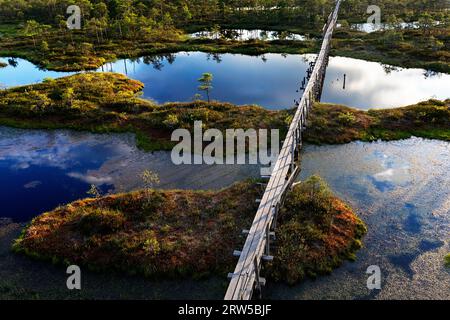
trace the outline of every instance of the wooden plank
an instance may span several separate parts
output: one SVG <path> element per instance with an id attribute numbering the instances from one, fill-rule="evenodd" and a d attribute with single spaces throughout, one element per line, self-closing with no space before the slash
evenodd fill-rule
<path id="1" fill-rule="evenodd" d="M 230 274 L 231 278 L 229 286 L 225 296 L 225 300 L 246 300 L 251 299 L 255 281 L 259 276 L 260 264 L 263 258 L 266 245 L 266 241 L 270 241 L 266 236 L 268 228 L 271 228 L 276 213 L 274 208 L 278 208 L 288 190 L 297 176 L 299 169 L 294 162 L 295 151 L 297 142 L 296 135 L 297 130 L 303 131 L 307 116 L 313 100 L 319 97 L 328 59 L 331 39 L 336 23 L 341 0 L 337 0 L 335 10 L 330 14 L 327 28 L 321 48 L 308 82 L 296 111 L 270 178 L 251 227 L 233 274 Z"/>

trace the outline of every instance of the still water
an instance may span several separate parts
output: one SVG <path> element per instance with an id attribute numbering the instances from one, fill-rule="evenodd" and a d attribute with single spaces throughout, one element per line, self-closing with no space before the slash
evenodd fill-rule
<path id="1" fill-rule="evenodd" d="M 297 299 L 450 299 L 450 271 L 444 267 L 444 257 L 450 250 L 450 143 L 416 138 L 392 142 L 363 143 L 358 142 L 337 146 L 305 146 L 302 167 L 302 179 L 316 172 L 327 181 L 336 194 L 343 198 L 354 207 L 368 226 L 368 233 L 363 241 L 364 247 L 358 252 L 356 262 L 347 262 L 329 276 L 321 277 L 314 281 L 307 281 L 298 286 L 270 285 L 270 298 Z M 372 265 L 380 266 L 382 278 L 382 289 L 370 291 L 367 287 L 367 268 Z"/>
<path id="2" fill-rule="evenodd" d="M 283 32 L 262 30 L 256 29 L 257 30 L 237 29 L 226 29 L 218 31 L 202 31 L 190 34 L 191 38 L 221 39 L 230 40 L 246 41 L 251 40 L 271 41 L 276 40 L 287 40 L 304 41 L 308 39 L 305 35 L 287 32 Z"/>
<path id="3" fill-rule="evenodd" d="M 444 255 L 450 251 L 450 143 L 438 141 L 413 138 L 404 141 L 367 143 L 356 142 L 337 146 L 306 146 L 303 153 L 302 179 L 316 173 L 324 177 L 335 192 L 353 206 L 367 224 L 369 231 L 364 240 L 364 248 L 359 251 L 357 261 L 353 263 L 348 262 L 328 276 L 293 287 L 269 284 L 267 297 L 292 299 L 363 298 L 395 299 L 406 298 L 450 298 L 450 272 L 443 267 Z M 105 193 L 131 190 L 142 186 L 140 175 L 144 169 L 148 169 L 158 173 L 161 179 L 160 188 L 205 189 L 218 189 L 248 177 L 258 177 L 259 171 L 258 166 L 194 165 L 176 166 L 172 164 L 168 152 L 145 153 L 135 148 L 133 136 L 128 134 L 103 135 L 66 131 L 36 131 L 13 129 L 0 127 L 0 201 L 2 205 L 0 216 L 12 218 L 17 221 L 28 221 L 33 217 L 58 205 L 87 196 L 86 192 L 91 184 L 95 184 Z M 366 286 L 367 276 L 365 272 L 369 265 L 378 265 L 382 272 L 382 290 L 370 292 Z M 191 294 L 200 297 L 207 292 L 212 295 L 203 298 L 220 298 L 224 292 L 207 291 Z"/>
<path id="4" fill-rule="evenodd" d="M 233 165 L 215 166 L 198 165 L 194 166 L 186 165 L 177 166 L 172 163 L 169 152 L 144 153 L 136 148 L 133 134 L 112 135 L 65 131 L 22 130 L 0 127 L 0 203 L 2 203 L 0 217 L 9 217 L 19 222 L 28 220 L 59 205 L 90 196 L 86 193 L 92 184 L 98 186 L 102 193 L 128 191 L 142 187 L 141 173 L 147 169 L 157 172 L 162 182 L 156 187 L 163 188 L 194 189 L 218 189 L 229 185 L 245 176 L 258 176 L 259 171 L 256 166 Z"/>
<path id="5" fill-rule="evenodd" d="M 275 109 L 290 108 L 302 93 L 297 93 L 309 63 L 315 55 L 295 55 L 267 54 L 260 57 L 235 54 L 213 55 L 199 52 L 182 53 L 143 57 L 135 60 L 120 60 L 102 67 L 97 71 L 112 71 L 126 74 L 130 77 L 141 81 L 145 84 L 144 97 L 160 103 L 172 101 L 190 101 L 198 93 L 198 80 L 204 72 L 210 72 L 214 75 L 213 88 L 211 95 L 212 99 L 240 104 L 258 104 L 267 108 Z M 450 98 L 449 93 L 450 75 L 430 72 L 422 69 L 410 69 L 398 68 L 367 61 L 341 57 L 331 57 L 328 69 L 322 97 L 323 102 L 343 104 L 362 109 L 396 107 L 415 103 L 432 98 L 441 99 Z M 0 70 L 0 83 L 8 87 L 39 82 L 48 77 L 60 77 L 70 74 L 41 70 L 25 60 L 17 59 L 15 67 L 9 66 Z M 0 61 L 7 61 L 7 58 L 0 58 Z"/>

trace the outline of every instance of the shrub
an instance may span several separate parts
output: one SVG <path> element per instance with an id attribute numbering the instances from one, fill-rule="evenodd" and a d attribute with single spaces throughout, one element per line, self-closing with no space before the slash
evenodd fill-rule
<path id="1" fill-rule="evenodd" d="M 179 125 L 179 120 L 177 116 L 178 115 L 173 114 L 169 114 L 163 122 L 164 125 L 169 128 L 174 128 Z"/>
<path id="2" fill-rule="evenodd" d="M 332 202 L 332 193 L 324 180 L 317 176 L 311 176 L 309 179 L 297 186 L 295 192 L 293 192 L 287 200 L 285 206 L 289 212 L 303 212 L 307 208 L 305 215 L 311 217 L 322 218 L 330 213 Z"/>
<path id="3" fill-rule="evenodd" d="M 87 207 L 82 209 L 80 213 L 82 215 L 78 223 L 79 230 L 85 235 L 102 234 L 106 234 L 114 232 L 122 228 L 126 220 L 121 212 L 115 210 L 100 208 L 93 208 Z"/>

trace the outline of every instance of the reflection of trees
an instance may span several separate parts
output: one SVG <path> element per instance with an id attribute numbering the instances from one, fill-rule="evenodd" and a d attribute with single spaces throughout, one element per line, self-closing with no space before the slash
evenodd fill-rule
<path id="1" fill-rule="evenodd" d="M 136 70 L 136 63 L 139 64 L 141 63 L 141 58 L 139 57 L 135 58 L 131 58 L 129 59 L 130 61 L 133 65 L 133 71 L 135 74 Z"/>
<path id="2" fill-rule="evenodd" d="M 236 29 L 228 29 L 220 28 L 220 26 L 215 26 L 209 31 L 200 31 L 193 34 L 193 37 L 199 38 L 231 40 L 238 40 L 242 41 L 253 40 L 259 40 L 263 41 L 272 40 L 287 40 L 285 39 L 294 40 L 301 40 L 301 36 L 291 32 L 281 31 L 283 32 L 276 31 L 258 30 Z"/>
<path id="3" fill-rule="evenodd" d="M 308 54 L 306 55 L 302 55 L 301 58 L 303 63 L 308 63 L 314 61 L 315 61 L 315 60 L 317 56 L 317 54 Z"/>
<path id="4" fill-rule="evenodd" d="M 435 77 L 436 77 L 440 74 L 438 72 L 430 70 L 425 70 L 423 74 L 425 79 Z"/>
<path id="5" fill-rule="evenodd" d="M 175 62 L 176 58 L 175 54 L 174 54 L 168 53 L 170 54 L 162 54 L 158 55 L 144 56 L 143 59 L 143 63 L 147 65 L 152 65 L 154 69 L 158 70 L 162 70 L 164 66 L 164 60 L 166 60 L 169 64 L 173 64 Z"/>
<path id="6" fill-rule="evenodd" d="M 267 31 L 263 30 L 262 32 L 261 30 L 259 37 L 260 35 L 260 40 L 267 41 L 265 40 L 269 39 L 269 35 Z"/>
<path id="7" fill-rule="evenodd" d="M 221 63 L 222 61 L 222 55 L 218 53 L 207 53 L 207 57 L 206 55 L 207 61 L 208 61 L 212 59 L 214 61 L 218 63 Z"/>
<path id="8" fill-rule="evenodd" d="M 165 57 L 167 61 L 169 64 L 173 64 L 175 62 L 176 58 L 175 54 L 166 54 Z"/>
<path id="9" fill-rule="evenodd" d="M 231 40 L 235 40 L 242 36 L 242 31 L 241 33 L 235 30 L 227 29 L 223 29 L 221 30 L 220 31 L 220 37 L 223 39 Z"/>
<path id="10" fill-rule="evenodd" d="M 17 68 L 18 62 L 15 58 L 9 58 L 8 60 L 8 64 L 11 66 L 15 68 L 16 66 Z"/>

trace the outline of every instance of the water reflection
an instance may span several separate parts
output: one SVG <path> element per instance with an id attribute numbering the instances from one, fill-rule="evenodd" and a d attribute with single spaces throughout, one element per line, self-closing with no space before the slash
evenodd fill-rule
<path id="1" fill-rule="evenodd" d="M 424 25 L 417 21 L 413 22 L 409 22 L 387 23 L 376 24 L 372 23 L 365 23 L 351 24 L 350 27 L 355 30 L 368 33 L 385 30 L 404 29 L 420 29 Z M 435 21 L 431 24 L 435 26 L 442 24 L 439 21 Z"/>
<path id="2" fill-rule="evenodd" d="M 314 59 L 314 55 L 267 54 L 258 57 L 235 54 L 211 54 L 199 52 L 183 52 L 175 54 L 153 55 L 106 64 L 97 71 L 120 72 L 145 83 L 144 97 L 160 103 L 172 101 L 190 101 L 198 92 L 198 79 L 202 73 L 211 72 L 214 76 L 212 98 L 237 104 L 258 104 L 268 108 L 277 109 L 290 108 L 301 93 L 300 86 L 310 60 Z M 432 98 L 443 99 L 449 98 L 450 75 L 431 72 L 421 69 L 405 69 L 362 60 L 339 57 L 331 57 L 322 97 L 323 102 L 343 104 L 363 109 L 393 107 L 411 104 Z M 0 70 L 0 83 L 7 86 L 22 85 L 40 81 L 47 77 L 59 77 L 71 74 L 39 70 L 27 61 L 17 59 L 18 65 L 14 68 L 10 66 Z"/>
<path id="3" fill-rule="evenodd" d="M 338 103 L 363 109 L 376 108 L 384 108 L 402 106 L 412 104 L 433 98 L 440 99 L 446 99 L 450 97 L 449 85 L 450 81 L 450 75 L 441 73 L 428 72 L 422 69 L 409 69 L 389 66 L 374 62 L 370 62 L 361 60 L 341 57 L 332 57 L 328 68 L 322 98 L 324 102 Z M 344 79 L 344 74 L 346 77 L 345 89 L 343 85 Z"/>
<path id="4" fill-rule="evenodd" d="M 246 176 L 258 176 L 259 168 L 255 166 L 229 165 L 220 166 L 220 170 L 215 166 L 197 165 L 174 166 L 168 152 L 145 153 L 135 148 L 134 136 L 129 134 L 117 135 L 95 135 L 87 133 L 64 131 L 36 131 L 22 130 L 0 127 L 0 201 L 2 205 L 0 217 L 10 217 L 18 221 L 26 221 L 39 214 L 52 209 L 59 205 L 88 196 L 86 192 L 92 184 L 98 186 L 103 193 L 129 191 L 143 186 L 140 176 L 144 170 L 149 169 L 158 173 L 161 181 L 159 188 L 198 189 L 216 189 L 224 187 Z"/>
<path id="5" fill-rule="evenodd" d="M 257 40 L 265 41 L 282 40 L 287 40 L 304 41 L 308 39 L 308 37 L 304 35 L 283 31 L 269 31 L 265 30 L 229 29 L 220 29 L 222 30 L 208 31 L 202 31 L 191 34 L 190 33 L 190 37 L 196 39 L 196 38 L 215 39 L 236 40 L 240 41 Z"/>
<path id="6" fill-rule="evenodd" d="M 356 263 L 346 263 L 330 275 L 292 287 L 271 284 L 271 298 L 299 299 L 450 299 L 450 274 L 444 267 L 444 257 L 450 248 L 450 143 L 413 138 L 408 140 L 393 142 L 363 143 L 357 142 L 340 146 L 306 146 L 302 165 L 303 169 L 302 179 L 316 172 L 324 177 L 337 194 L 348 201 L 357 210 L 368 225 L 368 233 L 364 240 L 364 248 L 358 253 Z M 367 276 L 365 272 L 369 265 L 379 265 L 382 272 L 382 291 L 369 291 L 366 286 Z"/>
<path id="7" fill-rule="evenodd" d="M 23 85 L 32 84 L 40 82 L 47 77 L 52 78 L 56 78 L 63 77 L 74 73 L 68 72 L 62 72 L 50 71 L 41 69 L 32 63 L 26 60 L 18 58 L 0 58 L 0 61 L 8 64 L 8 66 L 0 69 L 0 85 L 6 87 L 10 87 Z"/>

